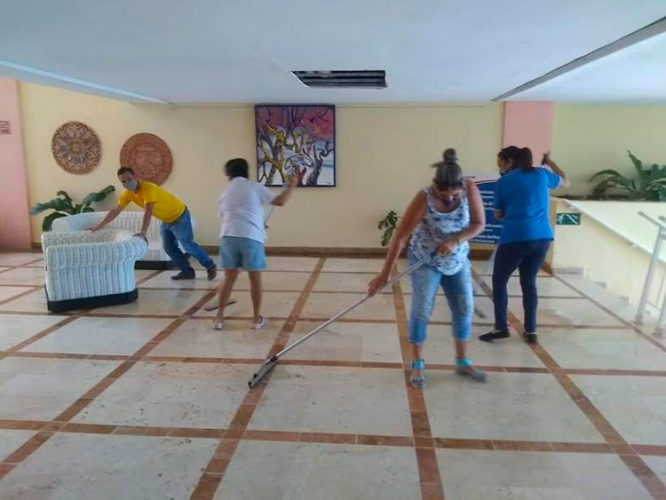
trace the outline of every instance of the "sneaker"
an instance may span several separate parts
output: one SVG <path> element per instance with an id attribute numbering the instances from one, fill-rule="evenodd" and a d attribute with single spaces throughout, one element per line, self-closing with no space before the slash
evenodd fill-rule
<path id="1" fill-rule="evenodd" d="M 528 344 L 536 344 L 537 342 L 537 334 L 535 333 L 529 333 L 525 332 L 523 335 L 525 340 Z"/>
<path id="2" fill-rule="evenodd" d="M 216 278 L 217 274 L 217 269 L 215 265 L 210 266 L 212 267 L 207 268 L 207 279 L 210 281 L 214 280 Z"/>
<path id="3" fill-rule="evenodd" d="M 479 340 L 487 342 L 493 342 L 494 340 L 507 338 L 510 337 L 510 333 L 505 330 L 493 330 L 485 334 L 478 336 Z"/>
<path id="4" fill-rule="evenodd" d="M 182 271 L 175 275 L 171 276 L 172 281 L 173 280 L 188 280 L 195 279 L 195 274 L 194 270 L 190 271 L 187 272 L 183 271 Z"/>
<path id="5" fill-rule="evenodd" d="M 218 330 L 223 330 L 224 324 L 223 320 L 220 320 L 216 319 L 213 324 L 213 329 Z"/>

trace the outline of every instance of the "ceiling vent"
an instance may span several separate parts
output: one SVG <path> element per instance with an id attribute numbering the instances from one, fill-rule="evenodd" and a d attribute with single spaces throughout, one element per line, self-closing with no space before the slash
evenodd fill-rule
<path id="1" fill-rule="evenodd" d="M 293 74 L 304 84 L 309 87 L 318 88 L 373 88 L 378 89 L 387 87 L 386 82 L 386 72 L 382 70 L 372 70 L 342 71 L 339 70 L 335 71 L 293 71 Z"/>

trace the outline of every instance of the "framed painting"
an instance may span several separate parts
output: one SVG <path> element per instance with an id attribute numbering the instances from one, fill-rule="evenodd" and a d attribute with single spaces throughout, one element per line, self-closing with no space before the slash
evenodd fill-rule
<path id="1" fill-rule="evenodd" d="M 267 186 L 282 186 L 289 176 L 297 175 L 299 187 L 334 187 L 336 183 L 335 142 L 335 106 L 314 104 L 310 105 L 281 105 L 264 104 L 255 106 L 255 118 L 257 161 L 257 181 Z"/>

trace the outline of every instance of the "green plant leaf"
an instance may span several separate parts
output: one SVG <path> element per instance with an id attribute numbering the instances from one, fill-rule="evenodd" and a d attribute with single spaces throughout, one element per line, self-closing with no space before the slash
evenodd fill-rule
<path id="1" fill-rule="evenodd" d="M 57 196 L 61 197 L 67 206 L 71 207 L 72 211 L 73 209 L 73 201 L 69 194 L 65 191 L 61 190 L 57 192 Z M 68 212 L 71 213 L 75 213 L 73 212 Z"/>
<path id="2" fill-rule="evenodd" d="M 99 202 L 108 196 L 111 192 L 115 191 L 115 187 L 113 185 L 109 185 L 98 192 L 94 192 L 87 195 L 82 201 L 83 207 L 88 207 L 94 202 Z"/>
<path id="3" fill-rule="evenodd" d="M 42 224 L 42 231 L 50 231 L 52 226 L 53 221 L 58 218 L 64 217 L 68 215 L 67 213 L 57 212 L 53 212 L 44 218 Z"/>
<path id="4" fill-rule="evenodd" d="M 627 178 L 619 172 L 615 170 L 611 169 L 607 169 L 598 172 L 591 176 L 589 180 L 593 181 L 597 179 L 602 176 L 610 176 L 620 178 Z"/>
<path id="5" fill-rule="evenodd" d="M 31 210 L 31 214 L 34 215 L 48 209 L 51 209 L 67 213 L 74 213 L 70 211 L 72 210 L 71 204 L 68 204 L 64 199 L 60 198 L 55 198 L 43 203 L 38 203 L 33 206 Z"/>

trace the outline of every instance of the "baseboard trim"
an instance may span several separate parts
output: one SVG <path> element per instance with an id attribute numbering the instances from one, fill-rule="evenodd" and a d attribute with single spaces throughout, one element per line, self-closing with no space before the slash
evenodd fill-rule
<path id="1" fill-rule="evenodd" d="M 269 246 L 266 249 L 266 254 L 270 256 L 290 256 L 313 257 L 350 257 L 385 258 L 387 251 L 387 247 L 329 247 L 325 248 L 319 247 L 291 247 Z M 493 247 L 487 248 L 471 248 L 469 257 L 473 260 L 485 260 L 489 259 L 493 251 Z M 210 255 L 217 255 L 219 251 L 219 246 L 215 245 L 201 245 L 204 250 Z M 41 244 L 33 242 L 33 248 L 37 250 L 41 250 Z M 149 267 L 141 267 L 145 269 L 158 269 L 158 267 L 153 268 Z M 407 255 L 404 250 L 402 256 Z"/>

